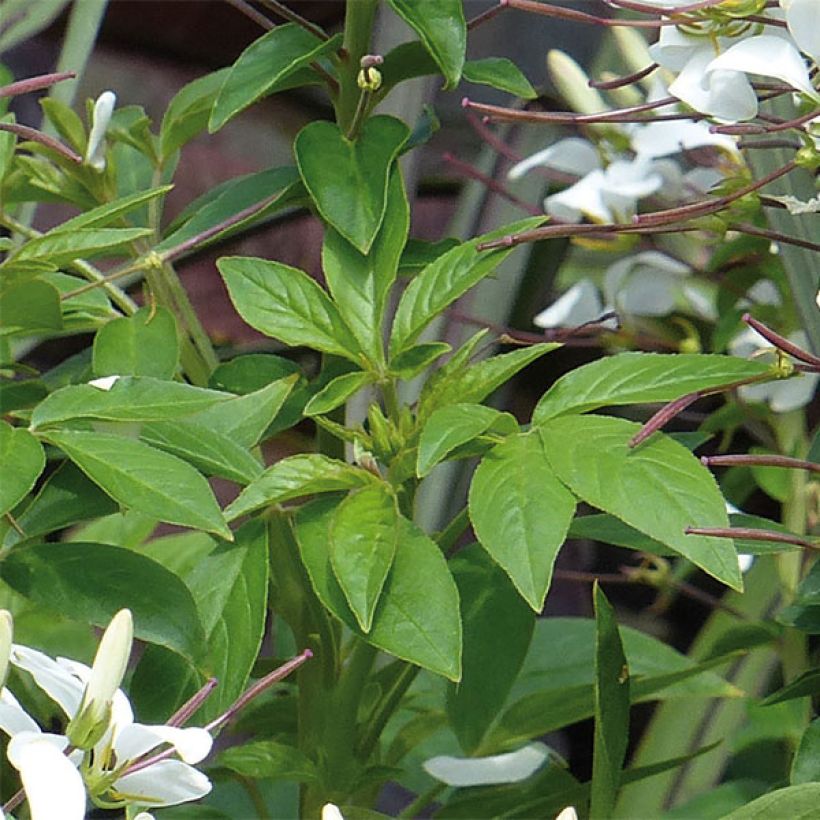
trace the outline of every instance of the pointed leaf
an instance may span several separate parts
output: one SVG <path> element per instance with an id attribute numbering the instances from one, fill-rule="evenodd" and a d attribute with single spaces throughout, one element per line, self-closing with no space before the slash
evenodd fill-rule
<path id="1" fill-rule="evenodd" d="M 300 131 L 294 143 L 294 150 L 302 179 L 323 219 L 363 254 L 368 253 L 382 224 L 387 204 L 388 179 L 391 166 L 409 135 L 409 130 L 405 124 L 393 117 L 379 115 L 368 118 L 355 140 L 349 140 L 334 122 L 314 121 Z"/>
<path id="2" fill-rule="evenodd" d="M 508 92 L 522 99 L 536 99 L 538 94 L 517 66 L 511 61 L 505 58 L 485 58 L 484 59 L 466 61 L 463 68 L 463 79 L 469 82 L 487 85 L 500 90 Z"/>
<path id="3" fill-rule="evenodd" d="M 86 211 L 72 218 L 60 223 L 58 230 L 60 233 L 82 229 L 104 227 L 114 222 L 120 217 L 159 197 L 163 196 L 172 190 L 173 185 L 162 185 L 125 196 Z"/>
<path id="4" fill-rule="evenodd" d="M 93 346 L 93 369 L 96 376 L 122 375 L 149 376 L 162 379 L 172 379 L 176 373 L 179 360 L 179 345 L 176 321 L 172 313 L 164 307 L 158 306 L 153 309 L 148 307 L 140 308 L 133 316 L 116 319 L 103 326 L 96 334 Z"/>
<path id="5" fill-rule="evenodd" d="M 204 530 L 232 540 L 232 535 L 226 524 L 208 483 L 199 472 L 182 460 L 135 440 L 106 433 L 64 430 L 48 432 L 47 439 L 64 451 L 83 472 L 122 505 L 145 513 L 167 522 Z"/>
<path id="6" fill-rule="evenodd" d="M 817 815 L 817 807 L 820 800 L 820 783 L 805 783 L 775 790 L 756 799 L 742 807 L 724 816 L 723 820 L 771 820 L 771 818 L 789 818 L 789 820 L 813 820 Z"/>
<path id="7" fill-rule="evenodd" d="M 469 490 L 469 513 L 477 536 L 482 545 L 508 575 L 521 595 L 536 612 L 540 612 L 551 582 L 553 565 L 575 511 L 575 498 L 557 478 L 534 434 L 521 434 L 510 437 L 496 446 L 483 459 L 475 473 Z"/>
<path id="8" fill-rule="evenodd" d="M 359 359 L 359 347 L 336 307 L 323 289 L 303 271 L 280 263 L 255 258 L 223 257 L 217 263 L 235 307 L 247 323 L 264 334 L 293 346 L 305 345 L 327 353 L 337 354 L 358 363 Z"/>
<path id="9" fill-rule="evenodd" d="M 814 719 L 806 728 L 801 738 L 799 746 L 792 762 L 790 781 L 792 785 L 820 781 L 820 719 Z"/>
<path id="10" fill-rule="evenodd" d="M 206 129 L 215 100 L 231 70 L 226 68 L 199 77 L 181 88 L 172 99 L 164 113 L 160 129 L 160 149 L 163 157 L 168 158 L 199 133 Z"/>
<path id="11" fill-rule="evenodd" d="M 10 510 L 26 496 L 45 467 L 45 453 L 41 444 L 27 429 L 15 428 L 0 419 L 0 462 L 3 466 L 3 477 L 0 481 L 0 516 Z"/>
<path id="12" fill-rule="evenodd" d="M 259 740 L 224 749 L 214 763 L 218 766 L 224 767 L 245 777 L 256 779 L 275 780 L 284 780 L 300 783 L 314 782 L 319 779 L 315 764 L 296 747 L 272 740 Z"/>
<path id="13" fill-rule="evenodd" d="M 327 547 L 327 533 L 339 502 L 338 498 L 324 497 L 302 507 L 296 515 L 296 532 L 302 558 L 314 589 L 321 602 L 350 629 L 370 643 L 389 653 L 455 681 L 459 680 L 461 671 L 461 629 L 458 592 L 441 551 L 427 536 L 406 519 L 401 520 L 396 554 L 375 612 L 370 633 L 362 632 L 333 574 Z"/>
<path id="14" fill-rule="evenodd" d="M 360 371 L 347 373 L 333 379 L 323 388 L 310 399 L 304 409 L 304 415 L 309 416 L 326 414 L 338 407 L 362 388 L 373 381 L 374 377 L 371 373 Z"/>
<path id="15" fill-rule="evenodd" d="M 129 244 L 138 239 L 149 236 L 153 231 L 146 228 L 87 228 L 63 232 L 56 230 L 27 241 L 3 263 L 11 266 L 12 262 L 43 260 L 58 265 L 80 258 L 90 258 Z"/>

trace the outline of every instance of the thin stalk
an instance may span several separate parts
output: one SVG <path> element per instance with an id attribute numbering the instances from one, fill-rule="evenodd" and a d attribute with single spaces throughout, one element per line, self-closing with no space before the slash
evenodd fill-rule
<path id="1" fill-rule="evenodd" d="M 360 91 L 357 81 L 361 58 L 369 52 L 369 46 L 378 3 L 377 0 L 358 0 L 347 4 L 345 18 L 343 42 L 343 53 L 339 60 L 338 70 L 339 78 L 339 92 L 335 102 L 335 108 L 337 124 L 344 133 L 349 133 L 356 113 L 360 97 Z"/>

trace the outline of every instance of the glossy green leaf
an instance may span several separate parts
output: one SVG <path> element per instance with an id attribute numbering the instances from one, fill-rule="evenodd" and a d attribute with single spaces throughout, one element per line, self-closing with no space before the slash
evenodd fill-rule
<path id="1" fill-rule="evenodd" d="M 315 764 L 296 747 L 272 740 L 257 740 L 223 750 L 215 761 L 216 765 L 226 768 L 244 777 L 256 779 L 286 780 L 299 783 L 313 782 L 319 779 Z"/>
<path id="2" fill-rule="evenodd" d="M 290 393 L 296 380 L 297 376 L 289 376 L 273 382 L 260 389 L 242 396 L 230 397 L 227 401 L 214 405 L 192 417 L 191 421 L 205 426 L 245 448 L 250 448 L 258 443 L 271 423 L 278 415 Z"/>
<path id="3" fill-rule="evenodd" d="M 371 361 L 378 362 L 383 358 L 383 330 L 385 306 L 390 289 L 396 278 L 400 256 L 406 241 L 409 224 L 409 208 L 400 170 L 395 164 L 388 181 L 386 210 L 383 222 L 369 253 L 364 255 L 331 226 L 326 227 L 322 255 L 323 268 L 328 287 L 340 312 L 364 351 L 368 353 Z"/>
<path id="4" fill-rule="evenodd" d="M 625 523 L 615 516 L 603 513 L 599 514 L 585 515 L 574 519 L 568 531 L 568 537 L 573 538 L 594 540 L 603 543 L 663 556 L 672 556 L 676 554 L 673 550 Z"/>
<path id="5" fill-rule="evenodd" d="M 13 381 L 0 380 L 0 415 L 4 415 L 14 410 L 27 409 L 33 406 L 43 399 L 48 395 L 48 390 L 41 379 L 22 379 Z"/>
<path id="6" fill-rule="evenodd" d="M 26 496 L 45 467 L 45 455 L 42 445 L 27 429 L 15 428 L 0 419 L 0 462 L 3 466 L 3 477 L 0 483 L 0 515 L 5 514 Z"/>
<path id="7" fill-rule="evenodd" d="M 340 500 L 327 496 L 301 507 L 296 517 L 296 534 L 302 557 L 313 587 L 322 603 L 349 628 L 369 642 L 389 653 L 455 681 L 459 680 L 461 672 L 461 629 L 458 592 L 441 551 L 427 536 L 406 519 L 401 519 L 396 554 L 375 612 L 370 632 L 366 634 L 362 632 L 333 573 L 327 547 L 327 533 Z"/>
<path id="8" fill-rule="evenodd" d="M 53 231 L 25 242 L 15 253 L 8 257 L 4 265 L 26 261 L 42 260 L 57 265 L 66 263 L 78 258 L 90 258 L 128 245 L 138 239 L 146 237 L 151 234 L 150 229 L 136 228 L 86 228 L 63 232 L 59 230 Z"/>
<path id="9" fill-rule="evenodd" d="M 92 385 L 70 385 L 52 393 L 33 410 L 31 422 L 32 429 L 44 428 L 72 419 L 82 418 L 115 421 L 140 421 L 174 419 L 194 414 L 212 406 L 229 400 L 229 394 L 188 385 L 183 383 L 144 377 L 126 376 L 118 379 L 109 390 Z"/>
<path id="10" fill-rule="evenodd" d="M 417 33 L 425 47 L 438 65 L 445 79 L 445 88 L 454 88 L 460 80 L 465 58 L 466 42 L 466 24 L 461 0 L 388 0 L 391 7 Z"/>
<path id="11" fill-rule="evenodd" d="M 42 274 L 41 279 L 57 288 L 60 297 L 63 314 L 63 324 L 65 329 L 71 332 L 76 332 L 78 323 L 91 319 L 90 328 L 95 330 L 99 327 L 101 319 L 107 321 L 111 318 L 113 311 L 106 293 L 100 288 L 89 290 L 69 296 L 72 293 L 86 285 L 87 281 L 79 277 L 59 272 L 50 272 Z"/>
<path id="12" fill-rule="evenodd" d="M 0 336 L 23 332 L 30 335 L 62 330 L 63 324 L 59 292 L 55 286 L 41 279 L 34 279 L 13 284 L 0 292 Z"/>
<path id="13" fill-rule="evenodd" d="M 374 380 L 373 374 L 361 371 L 357 371 L 350 373 L 346 373 L 333 379 L 323 388 L 310 399 L 304 409 L 304 415 L 311 416 L 325 414 L 338 407 L 362 388 Z"/>
<path id="14" fill-rule="evenodd" d="M 499 411 L 477 404 L 454 404 L 440 409 L 432 413 L 422 431 L 419 439 L 417 461 L 417 474 L 421 477 L 425 476 L 455 448 L 472 440 L 490 428 L 502 415 Z"/>
<path id="15" fill-rule="evenodd" d="M 801 738 L 799 746 L 794 756 L 791 769 L 790 782 L 793 785 L 816 782 L 820 781 L 820 719 L 815 719 L 807 727 Z"/>
<path id="16" fill-rule="evenodd" d="M 372 474 L 365 470 L 319 454 L 302 454 L 282 459 L 266 469 L 262 475 L 248 486 L 225 510 L 226 519 L 230 521 L 266 505 L 279 503 L 302 496 L 364 487 L 379 480 Z"/>
<path id="17" fill-rule="evenodd" d="M 540 424 L 551 418 L 569 413 L 583 413 L 600 407 L 655 402 L 669 402 L 695 391 L 711 389 L 770 372 L 770 367 L 760 362 L 712 354 L 660 354 L 636 352 L 627 352 L 600 359 L 571 371 L 556 381 L 540 400 L 533 414 L 533 424 Z"/>
<path id="18" fill-rule="evenodd" d="M 539 95 L 517 66 L 511 61 L 505 58 L 486 58 L 477 60 L 468 60 L 463 67 L 463 79 L 469 82 L 486 85 L 509 93 L 523 99 L 534 99 Z"/>
<path id="19" fill-rule="evenodd" d="M 184 461 L 139 441 L 113 434 L 68 430 L 48 432 L 47 439 L 64 451 L 83 472 L 122 505 L 148 514 L 166 522 L 204 530 L 232 540 L 232 535 L 226 524 L 208 483 L 201 474 Z"/>
<path id="20" fill-rule="evenodd" d="M 217 263 L 235 307 L 247 323 L 264 334 L 293 346 L 304 345 L 359 362 L 359 345 L 326 292 L 303 271 L 280 263 L 255 258 L 223 257 Z"/>
<path id="21" fill-rule="evenodd" d="M 453 238 L 446 238 L 435 242 L 431 242 L 410 238 L 407 242 L 401 256 L 399 264 L 399 271 L 404 275 L 414 275 L 445 253 L 460 245 L 459 241 Z"/>
<path id="22" fill-rule="evenodd" d="M 363 254 L 368 254 L 382 224 L 387 204 L 388 180 L 392 164 L 409 135 L 409 128 L 399 120 L 388 116 L 378 115 L 367 119 L 355 141 L 348 140 L 335 123 L 324 121 L 311 122 L 300 131 L 294 143 L 294 150 L 302 179 L 323 219 Z"/>
<path id="23" fill-rule="evenodd" d="M 512 247 L 481 251 L 476 248 L 479 244 L 501 236 L 535 227 L 542 222 L 544 218 L 537 217 L 528 219 L 478 237 L 455 248 L 439 257 L 413 279 L 403 294 L 396 311 L 390 336 L 390 357 L 396 356 L 411 345 L 430 321 L 454 301 L 494 270 L 512 252 Z"/>
<path id="24" fill-rule="evenodd" d="M 449 344 L 442 342 L 427 342 L 414 345 L 408 348 L 390 361 L 389 368 L 390 373 L 404 380 L 409 380 L 414 378 L 439 358 L 452 350 Z"/>
<path id="25" fill-rule="evenodd" d="M 166 194 L 173 189 L 173 184 L 154 187 L 119 198 L 86 211 L 61 223 L 57 229 L 60 233 L 82 229 L 96 228 L 108 226 L 123 216 L 153 200 Z"/>
<path id="26" fill-rule="evenodd" d="M 584 501 L 615 516 L 652 538 L 668 546 L 706 572 L 734 589 L 742 590 L 743 585 L 736 551 L 730 540 L 684 533 L 687 527 L 728 527 L 724 500 L 712 475 L 686 448 L 659 433 L 634 449 L 627 444 L 641 426 L 623 419 L 591 415 L 554 418 L 539 427 L 547 457 L 559 479 Z"/>
<path id="27" fill-rule="evenodd" d="M 725 816 L 722 820 L 772 820 L 772 818 L 788 818 L 788 820 L 813 820 L 817 815 L 818 800 L 820 802 L 820 783 L 805 783 L 775 790 L 758 798 Z"/>
<path id="28" fill-rule="evenodd" d="M 254 663 L 259 653 L 264 631 L 267 609 L 269 546 L 265 522 L 255 518 L 236 530 L 234 544 L 221 542 L 216 549 L 199 558 L 195 566 L 185 579 L 196 603 L 209 648 L 207 673 L 218 678 L 219 686 L 198 712 L 199 721 L 206 722 L 222 714 L 245 689 Z"/>
<path id="29" fill-rule="evenodd" d="M 628 667 L 613 608 L 596 582 L 593 589 L 596 628 L 594 697 L 595 701 L 595 722 L 590 817 L 610 818 L 616 799 L 629 737 L 630 684 Z"/>
<path id="30" fill-rule="evenodd" d="M 463 549 L 449 562 L 459 591 L 463 629 L 463 674 L 459 684 L 449 686 L 447 692 L 447 716 L 463 750 L 467 754 L 474 753 L 486 732 L 501 710 L 527 653 L 535 621 L 533 613 L 517 593 L 507 577 L 478 544 Z"/>
<path id="31" fill-rule="evenodd" d="M 396 499 L 384 484 L 374 484 L 351 492 L 336 508 L 328 535 L 332 570 L 362 631 L 370 632 L 375 609 L 396 551 L 399 531 L 399 516 Z"/>
<path id="32" fill-rule="evenodd" d="M 289 359 L 270 354 L 250 354 L 238 356 L 216 367 L 209 382 L 210 387 L 241 395 L 244 395 L 258 391 L 274 382 L 300 372 L 299 366 Z"/>
<path id="33" fill-rule="evenodd" d="M 187 419 L 183 421 L 156 421 L 143 424 L 140 430 L 140 438 L 150 445 L 178 457 L 191 464 L 207 476 L 218 476 L 244 485 L 248 484 L 263 472 L 262 465 L 242 446 L 233 439 L 218 432 L 205 425 Z"/>
<path id="34" fill-rule="evenodd" d="M 93 369 L 96 376 L 122 375 L 149 376 L 162 379 L 172 379 L 176 372 L 179 360 L 179 345 L 176 322 L 172 313 L 164 307 L 157 306 L 153 309 L 148 307 L 140 308 L 133 316 L 116 319 L 103 326 L 96 334 L 93 346 Z"/>
<path id="35" fill-rule="evenodd" d="M 528 365 L 542 356 L 560 347 L 558 343 L 540 343 L 524 348 L 520 348 L 507 353 L 496 355 L 470 364 L 461 357 L 455 356 L 429 379 L 422 391 L 419 403 L 418 417 L 425 420 L 433 410 L 458 402 L 465 403 L 479 403 Z"/>
<path id="36" fill-rule="evenodd" d="M 222 127 L 237 114 L 264 96 L 274 93 L 287 81 L 288 77 L 323 55 L 335 51 L 341 44 L 341 35 L 323 41 L 297 24 L 290 23 L 277 26 L 255 41 L 244 51 L 233 65 L 218 94 L 210 116 L 209 131 L 213 133 Z"/>
<path id="37" fill-rule="evenodd" d="M 107 626 L 114 614 L 125 606 L 133 613 L 135 637 L 165 647 L 191 661 L 199 657 L 204 647 L 204 635 L 191 593 L 178 577 L 154 561 L 129 549 L 98 543 L 72 542 L 33 545 L 11 552 L 0 565 L 0 576 L 12 589 L 41 606 L 76 620 L 102 627 Z"/>
<path id="38" fill-rule="evenodd" d="M 509 576 L 519 593 L 536 612 L 540 612 L 551 582 L 553 566 L 575 511 L 575 498 L 557 478 L 534 434 L 520 434 L 509 438 L 494 447 L 482 460 L 473 477 L 469 493 L 469 513 L 475 532 L 481 544 Z"/>
<path id="39" fill-rule="evenodd" d="M 272 169 L 234 178 L 213 188 L 192 202 L 168 227 L 165 238 L 154 249 L 160 252 L 170 250 L 198 237 L 195 248 L 200 249 L 212 243 L 223 239 L 283 209 L 295 204 L 305 194 L 296 168 L 290 166 Z M 220 230 L 214 230 L 233 217 L 238 218 L 231 226 Z M 238 215 L 247 211 L 249 216 L 239 219 Z M 269 204 L 262 206 L 264 200 L 270 200 Z"/>
<path id="40" fill-rule="evenodd" d="M 163 117 L 160 129 L 160 150 L 163 157 L 168 158 L 198 134 L 206 130 L 214 103 L 231 69 L 226 68 L 199 77 L 181 88 L 170 102 Z"/>

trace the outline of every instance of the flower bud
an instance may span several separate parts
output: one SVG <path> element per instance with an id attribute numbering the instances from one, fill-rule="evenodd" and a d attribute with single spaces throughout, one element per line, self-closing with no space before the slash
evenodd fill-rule
<path id="1" fill-rule="evenodd" d="M 85 163 L 97 171 L 102 172 L 105 168 L 106 161 L 105 156 L 105 136 L 116 102 L 116 95 L 111 91 L 105 91 L 97 99 L 94 105 L 90 132 L 85 157 Z"/>
<path id="2" fill-rule="evenodd" d="M 547 64 L 550 76 L 557 89 L 573 111 L 582 114 L 591 114 L 598 113 L 608 110 L 608 106 L 600 93 L 595 89 L 589 87 L 589 78 L 578 63 L 562 51 L 553 49 L 547 54 Z"/>
<path id="3" fill-rule="evenodd" d="M 369 66 L 360 70 L 357 77 L 357 83 L 359 88 L 364 91 L 375 92 L 381 87 L 382 81 L 382 76 L 380 71 L 373 66 Z"/>

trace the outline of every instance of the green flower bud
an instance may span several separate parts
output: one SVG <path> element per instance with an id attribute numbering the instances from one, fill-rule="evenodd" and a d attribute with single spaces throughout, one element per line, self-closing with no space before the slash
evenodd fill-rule
<path id="1" fill-rule="evenodd" d="M 359 88 L 364 91 L 375 92 L 379 89 L 382 83 L 382 76 L 379 70 L 373 66 L 369 66 L 360 70 L 357 76 L 357 83 Z"/>

